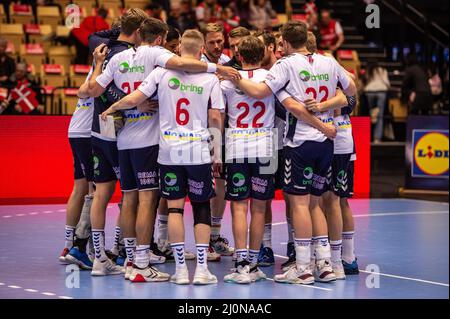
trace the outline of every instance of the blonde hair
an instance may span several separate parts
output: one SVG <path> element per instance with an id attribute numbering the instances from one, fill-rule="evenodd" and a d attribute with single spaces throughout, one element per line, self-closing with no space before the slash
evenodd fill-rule
<path id="1" fill-rule="evenodd" d="M 204 44 L 204 37 L 202 33 L 197 30 L 193 29 L 190 29 L 185 31 L 182 36 L 180 44 L 183 49 L 184 50 L 191 54 L 197 55 L 201 50 Z"/>
<path id="2" fill-rule="evenodd" d="M 317 51 L 317 44 L 315 34 L 309 31 L 308 30 L 307 38 L 306 47 L 308 51 L 312 53 L 316 53 Z"/>
<path id="3" fill-rule="evenodd" d="M 207 34 L 212 33 L 217 33 L 215 32 L 223 33 L 224 31 L 224 29 L 222 25 L 217 23 L 208 23 L 205 27 L 203 31 L 204 36 L 206 37 Z"/>
<path id="4" fill-rule="evenodd" d="M 235 28 L 230 31 L 229 36 L 231 38 L 239 38 L 252 35 L 251 34 L 251 33 L 247 28 L 243 27 L 240 26 Z"/>
<path id="5" fill-rule="evenodd" d="M 121 32 L 126 35 L 128 36 L 132 35 L 134 31 L 141 27 L 142 23 L 146 20 L 150 18 L 149 17 L 142 9 L 136 8 L 132 8 L 125 12 L 125 13 L 121 18 L 120 25 L 121 23 Z"/>

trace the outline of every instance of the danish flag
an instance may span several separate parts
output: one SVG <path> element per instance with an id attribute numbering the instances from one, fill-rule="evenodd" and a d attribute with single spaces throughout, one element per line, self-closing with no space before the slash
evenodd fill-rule
<path id="1" fill-rule="evenodd" d="M 11 98 L 16 101 L 16 102 L 21 108 L 24 113 L 27 114 L 37 108 L 39 104 L 36 98 L 36 93 L 31 89 L 28 80 L 18 81 L 17 85 L 11 92 Z"/>

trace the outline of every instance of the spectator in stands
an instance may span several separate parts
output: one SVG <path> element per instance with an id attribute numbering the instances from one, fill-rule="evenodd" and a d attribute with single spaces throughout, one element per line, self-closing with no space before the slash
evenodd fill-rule
<path id="1" fill-rule="evenodd" d="M 179 30 L 169 25 L 169 29 L 164 47 L 168 50 L 178 55 L 180 55 L 179 47 L 180 43 L 181 37 Z"/>
<path id="2" fill-rule="evenodd" d="M 437 65 L 433 64 L 428 70 L 429 80 L 428 80 L 430 87 L 433 99 L 433 104 L 432 108 L 433 110 L 432 114 L 439 114 L 442 107 L 442 101 L 443 91 L 442 82 Z"/>
<path id="3" fill-rule="evenodd" d="M 318 9 L 316 3 L 315 5 L 315 0 L 309 0 L 304 4 L 303 8 L 303 12 L 304 11 L 306 15 L 318 14 Z"/>
<path id="4" fill-rule="evenodd" d="M 104 8 L 99 8 L 95 16 L 90 16 L 85 18 L 81 23 L 79 28 L 75 28 L 71 30 L 70 38 L 75 45 L 77 52 L 75 60 L 75 64 L 87 64 L 89 57 L 88 39 L 90 35 L 96 32 L 109 29 L 109 24 L 106 22 L 107 12 Z"/>
<path id="5" fill-rule="evenodd" d="M 271 29 L 272 25 L 272 19 L 276 17 L 276 12 L 272 10 L 270 1 L 264 0 L 250 0 L 250 23 L 253 28 L 257 30 L 266 30 Z"/>
<path id="6" fill-rule="evenodd" d="M 220 5 L 218 5 L 216 0 L 205 0 L 199 4 L 196 8 L 196 15 L 197 21 L 202 31 L 208 23 L 215 23 L 220 20 L 222 13 L 222 9 Z"/>
<path id="7" fill-rule="evenodd" d="M 239 15 L 240 21 L 240 26 L 242 26 L 248 29 L 252 28 L 249 22 L 250 20 L 250 0 L 237 0 L 234 5 L 235 12 L 238 17 Z"/>
<path id="8" fill-rule="evenodd" d="M 198 28 L 196 21 L 195 13 L 191 9 L 189 1 L 184 1 L 180 3 L 178 2 L 172 2 L 171 7 L 170 13 L 168 17 L 167 24 L 177 29 L 182 33 L 188 29 L 194 29 Z"/>
<path id="9" fill-rule="evenodd" d="M 309 31 L 313 33 L 318 44 L 319 42 L 320 44 L 321 37 L 319 19 L 319 17 L 317 13 L 313 12 L 314 13 L 309 14 L 307 18 L 308 30 Z"/>
<path id="10" fill-rule="evenodd" d="M 145 10 L 149 16 L 162 21 L 165 22 L 167 21 L 167 14 L 160 3 L 152 2 L 145 7 Z"/>
<path id="11" fill-rule="evenodd" d="M 239 26 L 240 20 L 239 16 L 237 16 L 231 6 L 227 6 L 226 8 L 225 6 L 222 12 L 222 20 L 223 22 L 225 35 L 228 35 L 230 31 L 234 28 Z"/>
<path id="12" fill-rule="evenodd" d="M 379 65 L 376 61 L 370 61 L 367 68 L 364 91 L 368 100 L 369 105 L 371 112 L 372 123 L 375 123 L 374 138 L 374 142 L 377 143 L 381 142 L 383 135 L 383 128 L 384 112 L 387 101 L 387 95 L 390 87 L 390 83 L 387 70 Z"/>
<path id="13" fill-rule="evenodd" d="M 16 66 L 16 70 L 14 75 L 12 75 L 9 81 L 5 83 L 5 86 L 9 88 L 9 94 L 6 100 L 2 101 L 0 107 L 0 113 L 4 114 L 17 115 L 27 114 L 28 115 L 36 115 L 44 113 L 44 108 L 42 100 L 41 88 L 30 78 L 27 69 L 27 65 L 24 63 L 18 63 Z"/>
<path id="14" fill-rule="evenodd" d="M 410 53 L 406 59 L 406 66 L 402 88 L 402 100 L 409 104 L 409 114 L 414 115 L 428 115 L 432 106 L 433 100 L 432 101 L 431 89 L 428 80 L 428 75 L 422 66 L 420 66 L 415 53 Z"/>
<path id="15" fill-rule="evenodd" d="M 320 35 L 321 33 L 320 47 L 321 49 L 330 50 L 334 52 L 340 48 L 344 41 L 344 35 L 343 30 L 339 22 L 331 18 L 330 10 L 326 9 L 321 9 Z"/>
<path id="16" fill-rule="evenodd" d="M 7 43 L 6 39 L 0 38 L 0 85 L 7 81 L 10 77 L 15 71 L 15 63 L 14 59 L 9 56 L 6 52 L 7 47 Z"/>

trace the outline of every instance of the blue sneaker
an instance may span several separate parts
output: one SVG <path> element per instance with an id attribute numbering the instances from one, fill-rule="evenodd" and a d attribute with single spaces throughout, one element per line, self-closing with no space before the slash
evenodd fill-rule
<path id="1" fill-rule="evenodd" d="M 282 271 L 285 272 L 289 270 L 296 262 L 296 256 L 295 247 L 294 243 L 290 242 L 287 245 L 287 254 L 288 260 L 281 265 Z"/>
<path id="2" fill-rule="evenodd" d="M 273 250 L 269 247 L 263 247 L 261 244 L 261 246 L 258 257 L 258 266 L 263 267 L 267 267 L 273 265 L 275 262 Z"/>
<path id="3" fill-rule="evenodd" d="M 286 255 L 287 257 L 291 257 L 291 255 L 293 255 L 295 259 L 295 246 L 293 242 L 289 242 L 287 245 L 287 250 Z"/>
<path id="4" fill-rule="evenodd" d="M 70 264 L 74 264 L 78 265 L 81 269 L 87 270 L 91 270 L 93 266 L 93 264 L 91 260 L 86 252 L 81 252 L 78 247 L 72 247 L 69 252 L 65 257 L 65 261 Z"/>
<path id="5" fill-rule="evenodd" d="M 359 274 L 359 268 L 357 262 L 357 258 L 355 258 L 355 259 L 352 263 L 348 263 L 343 260 L 342 262 L 344 269 L 345 274 L 348 275 L 355 275 Z"/>

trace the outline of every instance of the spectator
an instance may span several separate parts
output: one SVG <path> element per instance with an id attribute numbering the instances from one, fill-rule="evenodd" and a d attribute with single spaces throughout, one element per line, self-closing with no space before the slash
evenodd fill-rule
<path id="1" fill-rule="evenodd" d="M 183 1 L 182 3 L 174 2 L 171 4 L 171 8 L 167 23 L 171 26 L 177 29 L 182 33 L 188 29 L 195 29 L 199 27 L 196 22 L 196 18 L 194 13 L 190 7 L 189 1 Z"/>
<path id="2" fill-rule="evenodd" d="M 271 29 L 272 25 L 272 18 L 276 18 L 276 13 L 272 10 L 271 3 L 266 0 L 256 0 L 256 5 L 254 0 L 250 0 L 250 23 L 252 27 L 258 30 L 264 30 Z"/>
<path id="3" fill-rule="evenodd" d="M 319 22 L 318 15 L 317 13 L 313 13 L 309 14 L 307 19 L 308 31 L 312 32 L 314 35 L 317 42 L 318 43 L 320 43 L 321 35 L 320 26 Z"/>
<path id="4" fill-rule="evenodd" d="M 225 35 L 228 35 L 231 30 L 236 27 L 239 26 L 240 20 L 239 16 L 235 15 L 235 13 L 231 7 L 229 6 L 228 6 L 223 9 L 222 13 L 222 17 L 224 28 Z"/>
<path id="5" fill-rule="evenodd" d="M 0 38 L 0 84 L 2 84 L 8 80 L 13 73 L 14 75 L 15 69 L 15 63 L 14 59 L 7 55 L 6 51 L 7 49 L 7 43 L 6 39 Z"/>
<path id="6" fill-rule="evenodd" d="M 240 20 L 240 26 L 242 26 L 248 29 L 252 28 L 249 22 L 250 20 L 250 0 L 237 0 L 235 3 L 235 11 L 237 16 L 239 16 Z"/>
<path id="7" fill-rule="evenodd" d="M 232 29 L 229 34 L 229 39 L 228 37 L 231 52 L 232 54 L 232 59 L 224 65 L 229 66 L 231 66 L 237 69 L 241 69 L 242 67 L 237 56 L 238 54 L 238 46 L 242 38 L 243 38 L 250 35 L 251 34 L 249 30 L 243 27 L 239 27 Z"/>
<path id="8" fill-rule="evenodd" d="M 167 21 L 167 14 L 163 8 L 161 4 L 152 2 L 145 7 L 145 10 L 149 16 L 162 21 L 165 22 Z"/>
<path id="9" fill-rule="evenodd" d="M 179 30 L 169 25 L 169 29 L 164 47 L 168 50 L 178 55 L 180 55 L 179 47 L 180 43 L 181 36 Z"/>
<path id="10" fill-rule="evenodd" d="M 79 28 L 75 28 L 71 30 L 70 38 L 76 46 L 77 54 L 75 60 L 75 64 L 86 64 L 89 58 L 89 54 L 88 39 L 89 35 L 99 31 L 105 30 L 109 29 L 109 24 L 105 20 L 107 16 L 107 11 L 103 8 L 97 9 L 97 15 L 88 17 L 83 20 Z"/>
<path id="11" fill-rule="evenodd" d="M 372 123 L 375 123 L 374 138 L 374 143 L 380 143 L 383 135 L 383 128 L 384 112 L 387 99 L 387 95 L 390 87 L 390 83 L 388 77 L 388 73 L 386 69 L 378 65 L 377 61 L 369 61 L 367 69 L 364 91 L 368 100 L 369 105 L 371 112 Z"/>
<path id="12" fill-rule="evenodd" d="M 340 48 L 344 41 L 344 35 L 343 30 L 339 22 L 331 18 L 330 10 L 324 9 L 321 12 L 320 32 L 321 36 L 320 46 L 322 50 L 323 49 L 330 50 L 334 52 Z"/>
<path id="13" fill-rule="evenodd" d="M 407 57 L 406 62 L 407 68 L 406 66 L 402 88 L 402 100 L 408 103 L 409 107 L 409 114 L 414 115 L 428 115 L 433 102 L 431 93 L 431 89 L 428 80 L 428 76 L 425 70 L 419 64 L 415 53 L 410 53 Z"/>
<path id="14" fill-rule="evenodd" d="M 206 27 L 206 24 L 211 23 L 215 23 L 220 20 L 222 13 L 222 8 L 217 4 L 216 0 L 204 0 L 203 2 L 199 4 L 196 8 L 196 15 L 197 21 L 199 25 L 202 30 Z"/>
<path id="15" fill-rule="evenodd" d="M 303 12 L 304 11 L 306 15 L 318 14 L 318 9 L 316 3 L 315 5 L 315 0 L 309 0 L 304 4 L 303 8 Z"/>
<path id="16" fill-rule="evenodd" d="M 29 115 L 38 114 L 44 114 L 44 107 L 42 101 L 42 95 L 40 89 L 34 81 L 30 79 L 27 69 L 27 65 L 24 63 L 17 63 L 15 74 L 11 77 L 10 81 L 6 83 L 6 86 L 10 88 L 9 94 L 6 100 L 2 101 L 0 108 L 0 113 L 16 115 L 25 114 Z"/>
<path id="17" fill-rule="evenodd" d="M 202 55 L 201 60 L 205 62 L 210 62 L 220 64 L 222 65 L 228 62 L 231 59 L 223 53 L 225 41 L 223 32 L 224 32 L 223 25 L 215 23 L 210 23 L 206 25 L 204 30 L 205 46 L 205 50 Z"/>

